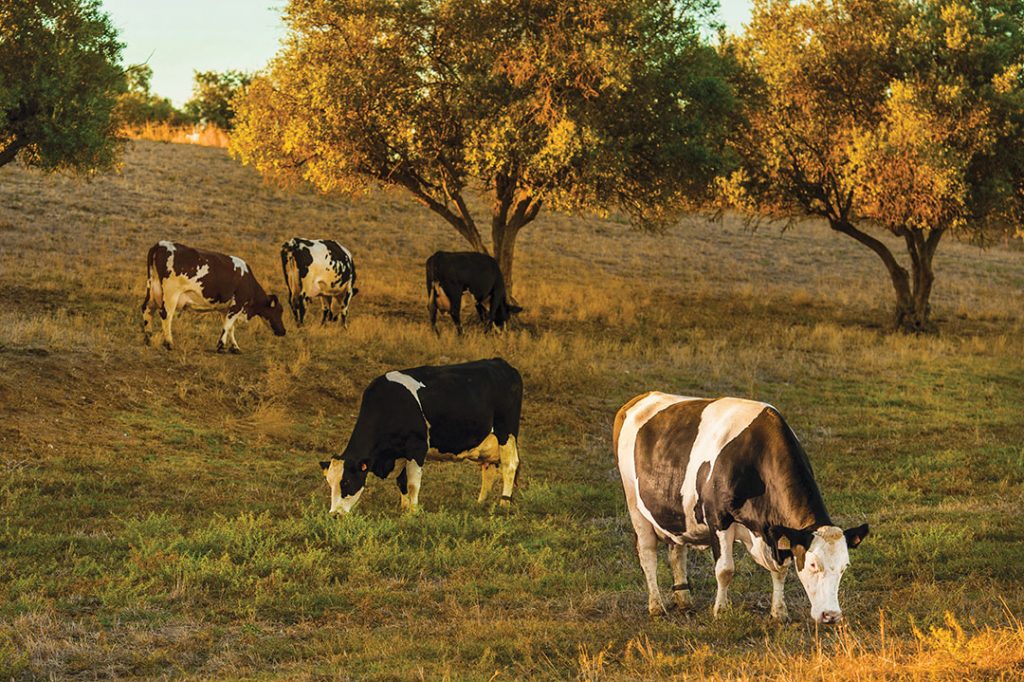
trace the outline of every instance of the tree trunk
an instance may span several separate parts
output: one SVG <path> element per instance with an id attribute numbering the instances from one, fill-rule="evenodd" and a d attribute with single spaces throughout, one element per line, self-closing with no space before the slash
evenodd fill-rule
<path id="1" fill-rule="evenodd" d="M 504 280 L 507 295 L 512 301 L 513 271 L 513 265 L 515 245 L 518 229 L 507 225 L 502 229 L 492 231 L 492 237 L 495 257 L 497 261 Z"/>
<path id="2" fill-rule="evenodd" d="M 889 272 L 896 299 L 894 325 L 897 330 L 916 332 L 932 331 L 934 327 L 930 321 L 930 297 L 934 280 L 932 261 L 943 232 L 940 228 L 926 232 L 919 229 L 903 228 L 902 233 L 906 242 L 912 265 L 910 273 L 900 264 L 887 246 L 879 240 L 861 231 L 845 220 L 829 220 L 832 229 L 847 235 L 868 247 L 880 257 Z"/>
<path id="3" fill-rule="evenodd" d="M 510 211 L 513 204 L 512 191 L 504 192 L 498 189 L 492 220 L 492 239 L 494 254 L 503 277 L 508 298 L 511 302 L 517 303 L 513 293 L 513 265 L 516 239 L 520 230 L 535 219 L 541 207 L 542 201 L 528 196 L 515 203 L 514 210 Z"/>
<path id="4" fill-rule="evenodd" d="M 17 137 L 8 143 L 6 147 L 0 150 L 0 166 L 6 165 L 14 160 L 20 150 L 27 146 L 27 141 Z"/>

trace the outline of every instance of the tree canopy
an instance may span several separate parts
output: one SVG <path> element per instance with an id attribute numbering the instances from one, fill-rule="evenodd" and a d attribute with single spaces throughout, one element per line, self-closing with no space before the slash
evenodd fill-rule
<path id="1" fill-rule="evenodd" d="M 222 71 L 195 71 L 192 97 L 184 105 L 185 112 L 193 120 L 197 122 L 213 124 L 224 130 L 231 130 L 234 126 L 235 111 L 233 103 L 235 98 L 248 86 L 252 79 L 252 74 L 235 70 Z"/>
<path id="2" fill-rule="evenodd" d="M 487 252 L 479 224 L 464 199 L 468 187 L 477 184 L 492 197 L 491 244 L 510 286 L 515 236 L 547 205 L 567 210 L 624 208 L 639 223 L 651 225 L 688 197 L 702 196 L 720 167 L 724 127 L 733 99 L 720 74 L 720 58 L 701 36 L 716 3 L 711 0 L 415 0 L 397 3 L 377 0 L 291 0 L 285 13 L 289 31 L 284 48 L 239 102 L 233 151 L 242 161 L 278 178 L 307 181 L 323 192 L 358 192 L 380 183 L 402 187 L 445 220 L 477 251 Z"/>
<path id="3" fill-rule="evenodd" d="M 733 140 L 741 165 L 720 187 L 727 203 L 755 214 L 777 217 L 812 215 L 824 217 L 832 228 L 871 248 L 884 262 L 896 293 L 896 322 L 900 327 L 928 329 L 933 258 L 943 234 L 953 233 L 966 238 L 981 238 L 990 231 L 1020 229 L 1024 208 L 1024 3 L 1014 0 L 975 2 L 960 0 L 755 0 L 754 15 L 746 33 L 726 47 L 745 71 L 740 80 L 745 118 Z M 887 246 L 864 227 L 879 226 L 904 239 L 910 261 L 909 273 Z"/>
<path id="4" fill-rule="evenodd" d="M 0 3 L 0 166 L 20 157 L 26 163 L 47 170 L 92 171 L 110 167 L 116 162 L 121 145 L 118 135 L 119 123 L 113 113 L 119 94 L 125 90 L 125 76 L 120 64 L 122 46 L 106 14 L 101 11 L 99 0 L 26 0 Z"/>

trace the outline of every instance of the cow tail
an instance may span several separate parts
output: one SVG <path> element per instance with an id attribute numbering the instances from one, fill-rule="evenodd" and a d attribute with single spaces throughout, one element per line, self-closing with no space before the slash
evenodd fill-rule
<path id="1" fill-rule="evenodd" d="M 295 305 L 295 301 L 300 292 L 302 282 L 298 280 L 298 276 L 297 264 L 294 270 L 294 275 L 289 265 L 295 260 L 294 252 L 287 242 L 282 246 L 281 253 L 281 258 L 282 270 L 288 293 L 290 307 Z"/>
<path id="2" fill-rule="evenodd" d="M 428 297 L 430 296 L 433 288 L 434 278 L 434 260 L 432 255 L 426 262 L 426 290 Z"/>
<path id="3" fill-rule="evenodd" d="M 159 247 L 155 246 L 150 249 L 147 259 L 147 276 L 146 297 L 143 306 L 144 311 L 149 306 L 151 301 L 155 301 L 155 305 L 159 307 L 163 305 L 162 288 L 159 273 L 156 268 L 156 260 Z"/>

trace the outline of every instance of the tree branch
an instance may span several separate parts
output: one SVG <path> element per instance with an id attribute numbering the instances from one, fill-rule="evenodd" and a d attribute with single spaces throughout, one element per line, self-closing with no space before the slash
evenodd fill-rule
<path id="1" fill-rule="evenodd" d="M 6 165 L 14 160 L 20 150 L 28 145 L 28 141 L 18 137 L 15 137 L 0 153 L 0 166 Z"/>

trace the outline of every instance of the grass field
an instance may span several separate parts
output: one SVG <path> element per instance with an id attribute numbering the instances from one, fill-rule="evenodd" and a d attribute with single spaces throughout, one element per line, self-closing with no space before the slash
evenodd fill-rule
<path id="1" fill-rule="evenodd" d="M 138 141 L 129 151 L 122 173 L 85 182 L 4 167 L 0 182 L 0 679 L 176 676 L 270 679 L 750 679 L 1007 678 L 1024 676 L 1024 513 L 1024 272 L 1020 248 L 946 244 L 939 250 L 934 308 L 941 334 L 910 338 L 886 333 L 891 292 L 875 256 L 816 224 L 751 233 L 738 224 L 690 221 L 659 235 L 637 234 L 622 221 L 546 214 L 521 235 L 515 295 L 526 309 L 516 330 L 500 336 L 431 334 L 426 316 L 422 263 L 437 248 L 463 248 L 456 235 L 401 194 L 375 193 L 352 201 L 270 188 L 219 149 Z M 805 444 L 833 518 L 847 526 L 870 521 L 872 534 L 855 553 L 840 596 L 848 624 L 816 630 L 797 579 L 787 581 L 790 623 L 769 620 L 770 578 L 739 551 L 732 610 L 713 620 L 714 578 L 708 553 L 690 554 L 697 609 L 652 622 L 610 444 L 612 415 L 628 398 L 650 389 L 709 396 L 736 395 L 769 401 L 782 411 Z M 472 465 L 427 465 L 419 515 L 402 516 L 393 484 L 373 479 L 355 516 L 328 518 L 328 492 L 316 461 L 344 447 L 366 382 L 389 369 L 497 355 L 519 367 L 525 382 L 520 489 L 511 511 L 474 504 L 479 475 Z M 139 325 L 148 246 L 164 238 L 241 255 L 270 290 L 282 292 L 278 245 L 292 235 L 337 237 L 354 252 L 360 280 L 349 329 L 308 327 L 279 339 L 255 321 L 237 331 L 243 356 L 216 355 L 219 317 L 185 314 L 176 320 L 174 353 L 143 346 Z"/>

